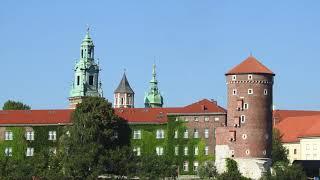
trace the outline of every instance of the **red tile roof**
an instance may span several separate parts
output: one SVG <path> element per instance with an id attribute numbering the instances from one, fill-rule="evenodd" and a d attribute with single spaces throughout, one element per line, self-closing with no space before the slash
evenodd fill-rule
<path id="1" fill-rule="evenodd" d="M 70 124 L 71 122 L 71 114 L 73 110 L 65 109 L 67 110 L 4 110 L 0 111 L 0 126 L 9 125 L 27 125 L 58 124 Z"/>
<path id="2" fill-rule="evenodd" d="M 168 108 L 117 108 L 115 109 L 115 113 L 119 116 L 125 119 L 130 123 L 164 123 L 168 121 L 168 120 L 167 116 L 171 114 L 183 114 L 204 113 L 226 113 L 225 109 L 217 105 L 216 102 L 213 102 L 206 99 L 197 102 L 190 105 L 184 107 Z"/>
<path id="3" fill-rule="evenodd" d="M 309 137 L 320 136 L 320 115 L 314 115 L 312 116 L 298 116 L 288 117 L 284 119 L 279 123 L 275 126 L 280 132 L 283 136 L 282 137 L 282 142 L 289 143 L 294 142 L 298 142 L 300 137 Z"/>
<path id="4" fill-rule="evenodd" d="M 284 119 L 288 117 L 292 117 L 305 116 L 320 115 L 320 111 L 314 111 L 298 110 L 274 110 L 273 113 L 273 117 L 275 118 L 276 122 L 280 122 Z"/>
<path id="5" fill-rule="evenodd" d="M 253 56 L 249 56 L 248 58 L 241 63 L 230 70 L 226 73 L 226 75 L 237 74 L 251 74 L 249 73 L 256 74 L 269 74 L 274 75 L 274 73 L 260 62 L 254 57 Z"/>
<path id="6" fill-rule="evenodd" d="M 182 113 L 186 114 L 191 113 L 226 113 L 226 110 L 219 106 L 214 102 L 205 99 L 200 101 L 184 107 L 170 108 L 118 108 L 114 109 L 116 114 L 126 120 L 130 123 L 163 123 L 167 122 L 167 115 L 169 114 Z M 63 110 L 6 110 L 0 111 L 0 126 L 13 125 L 38 125 L 61 124 L 71 124 L 71 114 L 74 110 L 67 109 Z"/>

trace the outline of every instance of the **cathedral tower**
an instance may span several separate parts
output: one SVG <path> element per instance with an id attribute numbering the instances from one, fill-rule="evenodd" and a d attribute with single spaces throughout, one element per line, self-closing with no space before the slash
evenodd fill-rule
<path id="1" fill-rule="evenodd" d="M 134 92 L 130 86 L 125 73 L 124 73 L 121 81 L 117 88 L 114 92 L 114 108 L 134 108 Z"/>
<path id="2" fill-rule="evenodd" d="M 222 164 L 218 165 L 220 160 L 230 157 L 233 158 L 238 162 L 240 171 L 246 176 L 256 180 L 269 168 L 271 161 L 272 137 L 272 115 L 273 93 L 273 79 L 275 74 L 252 56 L 250 56 L 244 61 L 226 73 L 228 100 L 227 126 L 216 131 L 217 140 L 216 153 L 217 160 L 216 162 L 217 168 L 221 168 Z"/>
<path id="3" fill-rule="evenodd" d="M 147 108 L 151 108 L 162 107 L 163 105 L 163 97 L 162 97 L 158 88 L 158 82 L 156 78 L 156 65 L 153 65 L 152 80 L 150 82 L 150 87 L 149 91 L 146 95 L 144 101 L 146 109 Z"/>
<path id="4" fill-rule="evenodd" d="M 80 52 L 80 57 L 74 68 L 74 78 L 71 89 L 69 99 L 69 108 L 75 108 L 77 104 L 82 102 L 82 99 L 88 96 L 102 96 L 101 83 L 99 80 L 99 72 L 100 70 L 98 64 L 94 60 L 94 45 L 92 40 L 89 34 L 89 29 L 88 27 L 85 37 L 81 43 Z"/>

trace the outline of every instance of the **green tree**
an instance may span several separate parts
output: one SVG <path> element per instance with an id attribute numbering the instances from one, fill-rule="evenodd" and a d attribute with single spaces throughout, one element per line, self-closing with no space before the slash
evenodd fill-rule
<path id="1" fill-rule="evenodd" d="M 274 164 L 273 167 L 272 174 L 269 170 L 266 174 L 262 179 L 265 180 L 303 180 L 307 179 L 306 175 L 301 166 L 295 164 L 291 165 L 287 164 L 289 163 L 282 162 L 278 162 Z"/>
<path id="2" fill-rule="evenodd" d="M 204 165 L 199 166 L 198 170 L 198 174 L 201 179 L 215 179 L 213 178 L 217 177 L 218 173 L 213 161 L 209 161 L 203 164 Z"/>
<path id="3" fill-rule="evenodd" d="M 31 107 L 18 101 L 9 100 L 5 102 L 2 109 L 5 110 L 30 110 L 31 108 Z"/>
<path id="4" fill-rule="evenodd" d="M 227 171 L 221 174 L 217 177 L 217 180 L 246 180 L 250 179 L 243 176 L 242 175 L 238 169 L 238 166 L 236 161 L 232 159 L 228 158 L 227 157 L 226 162 Z"/>
<path id="5" fill-rule="evenodd" d="M 129 145 L 131 131 L 126 121 L 115 115 L 114 111 L 110 103 L 103 98 L 99 97 L 89 97 L 84 99 L 82 103 L 77 106 L 72 116 L 73 125 L 65 128 L 65 135 L 60 139 L 63 155 L 63 163 L 65 175 L 70 177 L 95 178 L 99 175 L 108 173 L 111 174 L 121 173 L 111 166 L 110 165 L 110 161 L 118 155 L 109 156 L 111 151 L 116 154 L 118 149 Z M 131 158 L 123 157 L 123 153 L 120 157 L 128 161 Z"/>
<path id="6" fill-rule="evenodd" d="M 178 174 L 177 171 L 177 167 L 174 163 L 172 159 L 167 156 L 159 156 L 155 154 L 147 154 L 149 155 L 144 155 L 140 160 L 138 164 L 138 176 L 143 179 L 163 179 L 167 177 L 170 177 L 174 179 L 176 178 Z"/>
<path id="7" fill-rule="evenodd" d="M 272 160 L 273 164 L 276 164 L 278 162 L 289 163 L 289 161 L 287 157 L 288 153 L 287 149 L 283 146 L 281 139 L 282 139 L 282 135 L 280 134 L 279 130 L 275 129 L 273 129 L 272 142 L 272 151 L 271 156 L 272 154 Z"/>

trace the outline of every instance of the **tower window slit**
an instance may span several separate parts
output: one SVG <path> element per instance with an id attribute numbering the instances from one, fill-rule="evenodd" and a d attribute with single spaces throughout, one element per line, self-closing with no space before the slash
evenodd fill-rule
<path id="1" fill-rule="evenodd" d="M 77 84 L 79 87 L 80 83 L 80 76 L 77 76 Z"/>
<path id="2" fill-rule="evenodd" d="M 91 75 L 89 77 L 89 85 L 93 85 L 94 77 L 95 76 Z"/>
<path id="3" fill-rule="evenodd" d="M 81 50 L 81 58 L 83 58 L 83 50 Z"/>

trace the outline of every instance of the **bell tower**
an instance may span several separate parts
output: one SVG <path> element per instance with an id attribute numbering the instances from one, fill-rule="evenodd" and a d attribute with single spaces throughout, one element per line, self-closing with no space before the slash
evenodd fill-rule
<path id="1" fill-rule="evenodd" d="M 150 82 L 150 88 L 148 93 L 147 91 L 144 101 L 146 109 L 147 108 L 155 108 L 162 107 L 163 105 L 163 98 L 158 88 L 158 82 L 156 78 L 156 66 L 155 64 L 153 65 L 152 78 Z"/>
<path id="2" fill-rule="evenodd" d="M 89 29 L 88 27 L 85 37 L 82 42 L 80 48 L 80 58 L 76 63 L 74 69 L 74 78 L 70 92 L 69 101 L 69 108 L 75 108 L 77 104 L 82 102 L 82 99 L 88 96 L 102 96 L 101 81 L 99 81 L 99 65 L 95 62 L 94 57 L 94 45 L 89 33 Z"/>

